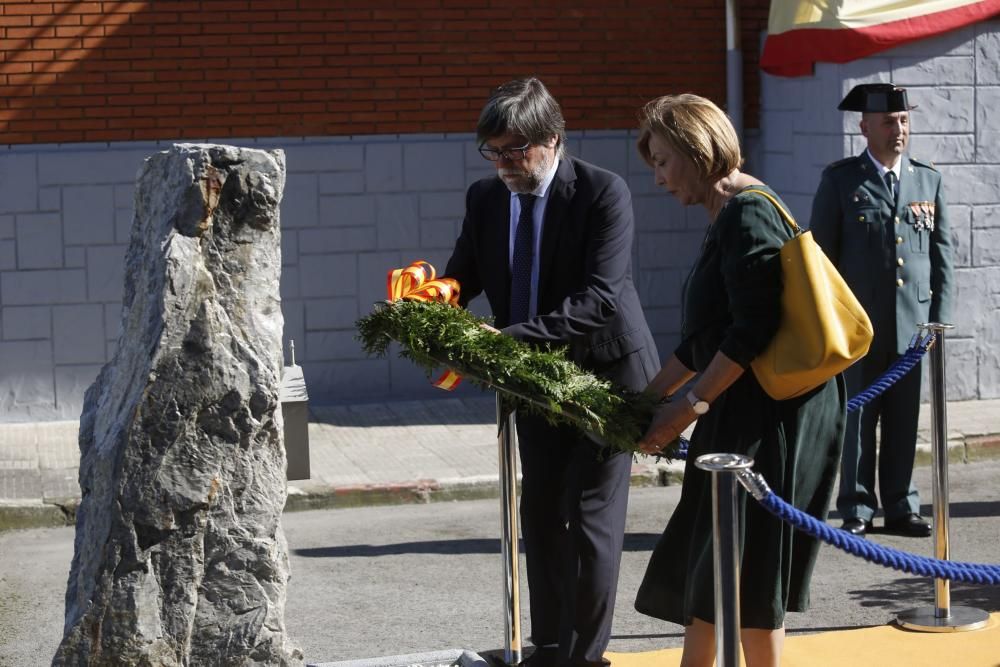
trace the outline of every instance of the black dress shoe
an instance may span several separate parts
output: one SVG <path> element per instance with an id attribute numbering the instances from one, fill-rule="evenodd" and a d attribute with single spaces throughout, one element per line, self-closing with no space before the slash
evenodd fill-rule
<path id="1" fill-rule="evenodd" d="M 929 537 L 933 531 L 930 523 L 922 518 L 917 514 L 911 513 L 895 519 L 887 519 L 885 522 L 885 532 L 887 533 L 911 537 Z"/>
<path id="2" fill-rule="evenodd" d="M 870 521 L 865 521 L 859 518 L 852 518 L 844 521 L 841 529 L 853 535 L 857 536 L 864 537 L 867 531 L 871 529 L 872 525 Z"/>
<path id="3" fill-rule="evenodd" d="M 527 657 L 517 664 L 520 667 L 556 667 L 557 661 L 558 649 L 554 647 L 543 647 L 539 648 L 535 648 L 533 652 Z"/>

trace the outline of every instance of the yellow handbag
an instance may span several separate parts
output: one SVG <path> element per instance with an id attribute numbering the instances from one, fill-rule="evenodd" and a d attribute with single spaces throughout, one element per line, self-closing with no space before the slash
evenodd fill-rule
<path id="1" fill-rule="evenodd" d="M 784 244 L 780 251 L 783 279 L 780 326 L 768 346 L 750 365 L 758 381 L 769 396 L 777 400 L 785 400 L 807 393 L 850 366 L 868 352 L 873 336 L 873 328 L 868 315 L 835 267 L 823 252 L 809 231 L 802 231 L 788 212 L 768 192 L 752 189 L 747 191 L 770 200 L 796 235 Z"/>

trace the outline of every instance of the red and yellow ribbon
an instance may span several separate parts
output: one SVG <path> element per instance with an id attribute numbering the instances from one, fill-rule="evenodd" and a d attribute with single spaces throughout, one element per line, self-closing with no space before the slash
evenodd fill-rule
<path id="1" fill-rule="evenodd" d="M 458 306 L 460 287 L 457 280 L 450 278 L 437 279 L 434 267 L 429 263 L 423 260 L 418 260 L 407 267 L 389 271 L 387 283 L 388 299 L 392 301 L 403 299 L 422 301 L 436 301 Z"/>
<path id="2" fill-rule="evenodd" d="M 450 278 L 437 278 L 435 269 L 431 264 L 423 260 L 419 260 L 404 268 L 388 271 L 387 285 L 388 299 L 394 301 L 402 299 L 429 302 L 436 301 L 458 307 L 460 286 L 457 280 Z M 459 385 L 462 376 L 448 369 L 436 380 L 432 383 L 435 387 L 450 391 Z"/>

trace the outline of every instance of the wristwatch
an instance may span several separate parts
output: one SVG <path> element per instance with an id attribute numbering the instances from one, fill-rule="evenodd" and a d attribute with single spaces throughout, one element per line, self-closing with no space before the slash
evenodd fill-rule
<path id="1" fill-rule="evenodd" d="M 710 405 L 708 402 L 701 399 L 696 396 L 693 391 L 689 391 L 686 396 L 686 398 L 695 413 L 700 416 L 706 414 L 709 410 Z"/>

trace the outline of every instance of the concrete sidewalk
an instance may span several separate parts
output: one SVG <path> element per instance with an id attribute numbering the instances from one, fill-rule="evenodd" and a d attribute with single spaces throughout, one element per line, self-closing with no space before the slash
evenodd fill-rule
<path id="1" fill-rule="evenodd" d="M 309 427 L 311 467 L 311 479 L 289 482 L 288 509 L 335 507 L 486 497 L 498 494 L 495 404 L 492 397 L 374 403 L 312 408 Z M 0 424 L 0 529 L 71 523 L 79 497 L 78 472 L 77 421 Z M 948 403 L 947 419 L 951 456 L 967 457 L 1000 455 L 1000 399 Z M 640 457 L 633 466 L 633 484 L 668 484 L 680 479 L 683 463 L 655 463 L 652 458 Z M 927 462 L 930 445 L 930 405 L 925 403 L 921 408 L 918 461 Z"/>

